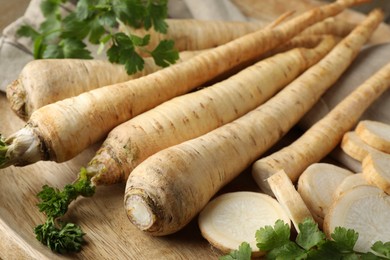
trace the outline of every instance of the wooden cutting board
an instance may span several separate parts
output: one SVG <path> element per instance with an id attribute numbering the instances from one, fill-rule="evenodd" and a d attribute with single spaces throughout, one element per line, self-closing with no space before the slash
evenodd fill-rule
<path id="1" fill-rule="evenodd" d="M 80 198 L 71 207 L 67 216 L 64 220 L 72 221 L 80 225 L 86 234 L 85 238 L 87 243 L 79 254 L 63 256 L 55 254 L 36 240 L 33 231 L 33 227 L 44 222 L 45 217 L 38 210 L 36 206 L 37 200 L 36 195 L 45 184 L 60 188 L 74 180 L 80 167 L 85 166 L 100 145 L 96 144 L 75 158 L 65 163 L 41 162 L 25 167 L 10 167 L 0 170 L 0 258 L 5 259 L 147 259 L 217 259 L 221 254 L 203 239 L 197 226 L 196 219 L 178 233 L 164 237 L 152 237 L 136 229 L 128 220 L 123 208 L 124 183 L 108 187 L 99 187 L 96 194 L 93 198 Z M 0 93 L 0 133 L 8 136 L 22 127 L 24 123 L 10 110 L 4 93 Z M 220 192 L 239 190 L 258 190 L 248 174 L 243 174 Z M 15 4 L 9 9 L 7 20 L 1 20 L 0 28 L 3 28 L 5 23 L 17 18 L 25 7 L 28 1 L 8 1 Z M 240 0 L 243 6 L 252 4 L 250 0 Z"/>

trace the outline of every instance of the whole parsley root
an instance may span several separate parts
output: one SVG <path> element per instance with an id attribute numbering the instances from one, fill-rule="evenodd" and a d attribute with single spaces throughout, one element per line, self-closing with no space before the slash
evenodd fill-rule
<path id="1" fill-rule="evenodd" d="M 295 80 L 262 105 L 239 118 L 201 136 L 170 147 L 153 154 L 137 166 L 131 173 L 127 181 L 124 202 L 128 216 L 131 222 L 141 230 L 154 235 L 165 235 L 173 233 L 181 229 L 193 219 L 219 189 L 236 177 L 288 132 L 318 100 L 327 89 L 332 86 L 352 62 L 361 48 L 366 42 L 382 20 L 383 16 L 380 12 L 373 12 L 343 40 L 338 43 L 324 58 L 304 72 Z M 282 28 L 287 22 L 276 28 Z"/>
<path id="2" fill-rule="evenodd" d="M 339 13 L 349 6 L 362 2 L 358 0 L 339 0 L 334 3 L 318 7 L 274 28 L 269 28 L 251 33 L 225 44 L 204 52 L 189 60 L 137 79 L 96 89 L 40 108 L 33 113 L 25 127 L 10 137 L 5 139 L 7 152 L 1 167 L 12 165 L 26 165 L 42 160 L 52 160 L 58 162 L 69 160 L 91 145 L 104 137 L 116 126 L 176 96 L 184 94 L 194 89 L 204 83 L 239 65 L 252 60 L 286 42 L 309 26 L 328 17 Z"/>
<path id="3" fill-rule="evenodd" d="M 359 233 L 352 229 L 343 227 L 336 227 L 328 237 L 319 229 L 317 224 L 311 219 L 306 219 L 299 224 L 299 232 L 294 241 L 291 235 L 290 226 L 282 220 L 277 220 L 273 226 L 266 226 L 259 229 L 256 234 L 257 247 L 261 250 L 266 252 L 265 259 L 305 259 L 309 260 L 326 259 L 390 259 L 390 242 L 384 243 L 380 241 L 375 242 L 371 247 L 371 251 L 362 252 L 354 249 L 359 238 Z M 219 260 L 250 260 L 252 248 L 244 241 L 237 250 L 233 250 L 230 254 L 220 257 Z"/>
<path id="4" fill-rule="evenodd" d="M 156 65 L 152 58 L 144 58 L 144 66 L 142 70 L 130 75 L 126 72 L 125 68 L 121 65 L 110 63 L 109 61 L 97 60 L 69 59 L 44 59 L 34 60 L 25 65 L 17 79 L 10 84 L 6 90 L 7 98 L 12 109 L 17 115 L 25 120 L 29 118 L 34 111 L 45 105 L 67 98 L 75 96 L 87 91 L 101 87 L 130 80 L 141 77 L 161 69 L 162 67 Z M 197 52 L 184 52 L 179 53 L 180 58 L 177 61 L 177 63 L 187 60 L 199 53 Z"/>

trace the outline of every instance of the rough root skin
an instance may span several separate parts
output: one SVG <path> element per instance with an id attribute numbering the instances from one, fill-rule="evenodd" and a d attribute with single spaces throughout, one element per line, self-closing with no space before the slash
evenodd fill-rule
<path id="1" fill-rule="evenodd" d="M 26 96 L 27 94 L 25 90 L 21 85 L 21 84 L 20 80 L 14 80 L 11 84 L 7 86 L 7 90 L 6 92 L 7 98 L 9 101 L 10 106 L 11 104 L 11 109 L 21 118 L 24 120 L 27 120 L 28 114 L 26 110 Z"/>

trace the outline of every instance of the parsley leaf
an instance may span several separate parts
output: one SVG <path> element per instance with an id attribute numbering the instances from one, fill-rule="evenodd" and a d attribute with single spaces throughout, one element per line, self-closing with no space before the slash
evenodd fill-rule
<path id="1" fill-rule="evenodd" d="M 70 223 L 66 223 L 60 222 L 57 226 L 55 223 L 53 217 L 49 217 L 45 223 L 38 226 L 34 228 L 34 233 L 36 234 L 36 238 L 43 244 L 49 247 L 51 250 L 61 254 L 73 252 L 79 252 L 83 243 L 85 243 L 83 237 L 85 234 L 80 227 L 74 224 Z"/>
<path id="2" fill-rule="evenodd" d="M 376 242 L 375 242 L 371 248 L 372 250 L 380 255 L 385 257 L 389 259 L 390 259 L 390 242 L 382 243 L 384 242 L 378 241 Z"/>
<path id="3" fill-rule="evenodd" d="M 286 224 L 281 220 L 277 220 L 274 226 L 275 227 L 267 226 L 263 227 L 258 230 L 255 235 L 257 243 L 257 247 L 262 251 L 268 251 L 281 246 L 288 242 L 290 239 L 290 228 L 288 224 Z"/>
<path id="4" fill-rule="evenodd" d="M 353 251 L 353 249 L 358 239 L 359 234 L 355 231 L 351 229 L 348 229 L 340 227 L 336 227 L 334 231 L 331 235 L 335 243 L 335 244 L 340 251 Z"/>
<path id="5" fill-rule="evenodd" d="M 325 234 L 319 230 L 318 226 L 315 222 L 310 219 L 305 219 L 303 222 L 298 224 L 300 232 L 298 233 L 296 241 L 298 245 L 305 249 L 305 250 L 309 250 L 323 242 L 325 238 Z"/>
<path id="6" fill-rule="evenodd" d="M 246 242 L 242 242 L 238 249 L 239 250 L 234 250 L 228 255 L 220 257 L 219 260 L 250 260 L 252 251 L 250 245 Z"/>
<path id="7" fill-rule="evenodd" d="M 174 64 L 177 59 L 179 58 L 179 54 L 178 53 L 174 48 L 174 42 L 171 40 L 162 40 L 158 45 L 151 53 L 152 56 L 155 62 L 158 66 L 165 67 L 169 66 L 170 64 Z"/>

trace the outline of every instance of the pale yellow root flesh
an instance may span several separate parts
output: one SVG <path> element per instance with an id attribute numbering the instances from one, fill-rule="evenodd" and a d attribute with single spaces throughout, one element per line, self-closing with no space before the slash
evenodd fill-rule
<path id="1" fill-rule="evenodd" d="M 363 176 L 369 183 L 375 185 L 384 191 L 388 194 L 390 194 L 390 154 L 378 152 L 376 153 L 371 153 L 366 156 L 362 162 Z"/>
<path id="2" fill-rule="evenodd" d="M 368 154 L 373 153 L 379 153 L 380 151 L 369 145 L 365 142 L 357 135 L 355 131 L 349 131 L 343 135 L 343 138 L 341 143 L 341 147 L 344 152 L 351 157 L 356 160 L 360 162 L 364 161 L 363 160 Z"/>
<path id="3" fill-rule="evenodd" d="M 325 217 L 324 224 L 324 231 L 330 239 L 330 234 L 333 233 L 336 227 L 343 227 L 348 229 L 352 229 L 359 233 L 358 241 L 355 245 L 354 250 L 361 252 L 368 252 L 375 241 L 390 241 L 390 226 L 388 224 L 390 213 L 390 196 L 386 195 L 383 191 L 376 187 L 372 186 L 360 185 L 347 191 L 333 203 Z"/>
<path id="4" fill-rule="evenodd" d="M 227 193 L 219 196 L 209 202 L 199 215 L 198 221 L 199 227 L 203 237 L 207 239 L 213 246 L 225 253 L 228 253 L 233 250 L 237 249 L 242 242 L 248 242 L 252 250 L 252 256 L 259 256 L 265 253 L 260 251 L 256 245 L 256 231 L 265 226 L 273 226 L 276 221 L 280 219 L 290 226 L 290 220 L 279 203 L 273 198 L 265 194 L 253 192 L 239 192 Z"/>
<path id="5" fill-rule="evenodd" d="M 335 200 L 337 199 L 343 194 L 347 191 L 357 186 L 364 185 L 369 185 L 368 181 L 365 178 L 362 173 L 355 173 L 355 174 L 345 177 L 336 188 L 336 189 L 333 194 L 333 200 Z"/>
<path id="6" fill-rule="evenodd" d="M 354 175 L 351 171 L 328 163 L 316 163 L 309 166 L 302 174 L 299 178 L 297 189 L 299 193 L 315 219 L 321 227 L 322 226 L 324 217 L 333 201 L 333 195 L 340 182 L 341 182 L 348 176 Z"/>
<path id="7" fill-rule="evenodd" d="M 355 130 L 356 134 L 366 143 L 372 147 L 386 153 L 390 154 L 390 125 L 377 121 L 366 120 L 359 122 Z"/>
<path id="8" fill-rule="evenodd" d="M 291 220 L 297 232 L 299 232 L 299 224 L 308 218 L 314 219 L 309 209 L 300 195 L 294 186 L 287 174 L 282 170 L 267 178 L 267 181 L 273 193 Z"/>

